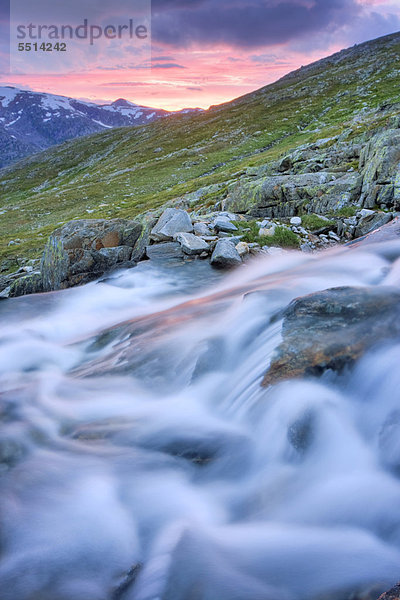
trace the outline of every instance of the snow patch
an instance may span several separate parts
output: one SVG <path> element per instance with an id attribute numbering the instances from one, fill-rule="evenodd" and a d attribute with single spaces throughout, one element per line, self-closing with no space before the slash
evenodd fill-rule
<path id="1" fill-rule="evenodd" d="M 0 89 L 0 102 L 3 107 L 7 107 L 15 98 L 18 93 L 20 93 L 20 90 L 16 88 L 8 87 L 3 87 L 1 88 Z"/>
<path id="2" fill-rule="evenodd" d="M 100 121 L 93 119 L 92 120 L 92 121 L 102 126 L 103 127 L 112 129 L 114 127 L 105 124 Z"/>

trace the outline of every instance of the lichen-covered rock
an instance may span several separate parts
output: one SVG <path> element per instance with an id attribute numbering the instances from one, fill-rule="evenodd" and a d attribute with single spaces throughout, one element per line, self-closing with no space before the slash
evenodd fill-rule
<path id="1" fill-rule="evenodd" d="M 50 237 L 43 254 L 41 262 L 41 271 L 44 291 L 58 290 L 92 281 L 116 266 L 130 262 L 133 267 L 132 255 L 143 230 L 143 226 L 135 221 L 118 219 L 114 220 L 83 220 L 71 221 L 53 233 Z"/>
<path id="2" fill-rule="evenodd" d="M 9 292 L 9 297 L 17 297 L 31 294 L 40 293 L 44 291 L 42 277 L 40 273 L 33 273 L 23 277 L 17 279 L 11 284 Z"/>
<path id="3" fill-rule="evenodd" d="M 182 232 L 190 233 L 193 232 L 193 226 L 188 213 L 184 210 L 172 208 L 167 208 L 162 214 L 160 218 L 152 230 L 150 236 L 153 241 L 161 242 L 166 241 L 171 241 L 177 233 Z"/>
<path id="4" fill-rule="evenodd" d="M 353 287 L 334 288 L 312 294 L 294 300 L 285 311 L 282 329 L 282 342 L 277 348 L 262 384 L 266 386 L 287 379 L 321 374 L 326 370 L 341 371 L 345 366 L 350 366 L 368 350 L 379 342 L 394 339 L 400 335 L 400 291 L 395 288 L 382 286 L 361 288 Z"/>
<path id="5" fill-rule="evenodd" d="M 223 239 L 218 241 L 215 248 L 211 258 L 211 265 L 218 268 L 231 268 L 242 264 L 242 260 L 240 256 L 233 243 L 228 239 Z"/>
<path id="6" fill-rule="evenodd" d="M 378 204 L 393 208 L 397 211 L 400 207 L 400 131 L 397 129 L 390 129 L 379 133 L 371 138 L 371 139 L 364 147 L 361 153 L 360 160 L 360 167 L 363 174 L 363 178 L 361 199 L 362 205 L 367 208 L 371 208 Z"/>
<path id="7" fill-rule="evenodd" d="M 356 203 L 359 199 L 361 188 L 361 178 L 357 172 L 341 174 L 324 172 L 322 173 L 310 173 L 295 175 L 278 175 L 239 183 L 232 191 L 226 202 L 227 208 L 234 211 L 248 214 L 257 218 L 290 218 L 301 212 L 305 212 L 323 214 L 336 211 L 352 203 Z"/>

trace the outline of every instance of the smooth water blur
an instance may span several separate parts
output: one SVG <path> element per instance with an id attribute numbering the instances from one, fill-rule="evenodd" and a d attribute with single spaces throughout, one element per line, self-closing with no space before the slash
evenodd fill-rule
<path id="1" fill-rule="evenodd" d="M 345 285 L 400 285 L 400 242 L 349 249 L 342 248 L 313 256 L 297 253 L 260 258 L 226 276 L 211 270 L 207 263 L 197 261 L 179 266 L 145 263 L 82 288 L 1 302 L 0 307 L 0 414 L 2 425 L 0 449 L 0 600 L 257 600 L 373 598 L 400 578 L 400 341 L 369 352 L 348 375 L 325 374 L 319 381 L 290 381 L 264 390 L 260 385 L 273 351 L 280 341 L 281 312 L 293 298 L 326 288 Z"/>

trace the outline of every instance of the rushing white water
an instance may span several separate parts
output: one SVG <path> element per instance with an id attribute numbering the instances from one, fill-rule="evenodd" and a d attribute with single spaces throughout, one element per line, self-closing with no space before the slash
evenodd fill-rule
<path id="1" fill-rule="evenodd" d="M 400 242 L 352 249 L 341 249 L 314 256 L 297 253 L 261 258 L 223 278 L 199 261 L 179 266 L 144 264 L 98 283 L 64 292 L 7 301 L 0 304 L 0 416 L 2 421 L 0 499 L 0 600 L 313 600 L 319 598 L 373 598 L 400 578 L 400 341 L 370 352 L 346 375 L 325 374 L 320 380 L 291 381 L 265 389 L 259 385 L 280 337 L 281 321 L 275 317 L 294 297 L 339 285 L 400 285 Z"/>

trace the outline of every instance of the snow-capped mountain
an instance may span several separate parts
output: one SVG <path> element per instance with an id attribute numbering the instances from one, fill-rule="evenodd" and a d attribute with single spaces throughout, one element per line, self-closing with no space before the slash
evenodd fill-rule
<path id="1" fill-rule="evenodd" d="M 22 90 L 12 87 L 0 87 L 0 168 L 31 154 L 70 139 L 87 135 L 116 127 L 141 125 L 174 114 L 166 111 L 137 105 L 121 98 L 110 104 L 100 105 L 71 98 L 44 93 Z M 184 109 L 181 113 L 193 112 L 200 109 Z"/>

